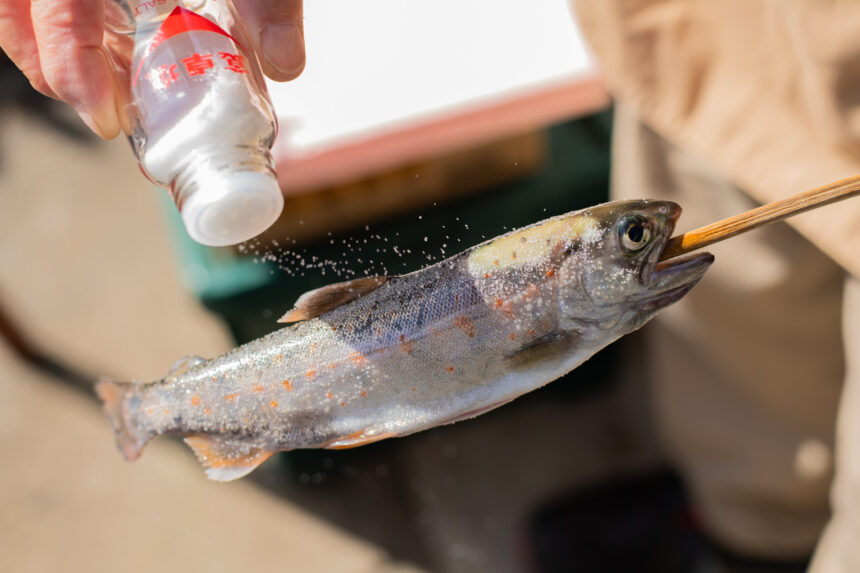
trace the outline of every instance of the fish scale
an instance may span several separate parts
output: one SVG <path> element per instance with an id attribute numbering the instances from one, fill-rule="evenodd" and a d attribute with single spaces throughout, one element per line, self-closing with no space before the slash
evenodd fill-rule
<path id="1" fill-rule="evenodd" d="M 301 448 L 352 447 L 470 417 L 503 404 L 566 373 L 606 345 L 648 321 L 658 309 L 686 293 L 701 277 L 713 258 L 706 254 L 655 267 L 681 209 L 671 202 L 633 201 L 610 203 L 556 217 L 493 239 L 420 271 L 397 277 L 370 277 L 324 287 L 303 295 L 284 319 L 298 322 L 209 361 L 193 357 L 181 360 L 165 379 L 147 384 L 100 381 L 96 386 L 116 430 L 120 447 L 127 459 L 135 459 L 148 441 L 158 435 L 182 435 L 215 480 L 230 480 L 247 474 L 274 452 Z"/>

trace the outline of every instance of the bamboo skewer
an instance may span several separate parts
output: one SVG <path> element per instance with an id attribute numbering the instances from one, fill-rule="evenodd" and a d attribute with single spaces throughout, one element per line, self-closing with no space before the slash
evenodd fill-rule
<path id="1" fill-rule="evenodd" d="M 860 174 L 809 190 L 785 199 L 779 200 L 674 237 L 669 240 L 660 260 L 664 260 L 675 257 L 770 223 L 822 206 L 860 194 Z"/>

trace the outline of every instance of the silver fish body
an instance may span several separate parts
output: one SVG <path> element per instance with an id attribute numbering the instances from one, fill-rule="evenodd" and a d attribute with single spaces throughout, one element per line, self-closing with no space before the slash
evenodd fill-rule
<path id="1" fill-rule="evenodd" d="M 301 321 L 208 361 L 193 357 L 181 360 L 166 378 L 149 384 L 98 382 L 97 389 L 115 426 L 121 450 L 128 459 L 135 459 L 147 441 L 160 434 L 183 435 L 213 479 L 228 480 L 247 474 L 274 452 L 302 448 L 344 448 L 406 434 L 477 415 L 558 378 L 619 337 L 644 325 L 658 310 L 683 296 L 702 276 L 713 259 L 708 253 L 670 263 L 657 263 L 681 210 L 676 204 L 657 200 L 610 203 L 556 217 L 493 239 L 419 271 L 395 278 L 376 277 L 328 286 L 303 295 L 285 319 Z"/>

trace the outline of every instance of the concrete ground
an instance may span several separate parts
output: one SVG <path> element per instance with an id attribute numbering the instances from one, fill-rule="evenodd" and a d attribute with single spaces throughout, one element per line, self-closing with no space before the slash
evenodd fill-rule
<path id="1" fill-rule="evenodd" d="M 252 478 L 228 484 L 209 483 L 192 455 L 176 441 L 156 440 L 135 464 L 126 463 L 117 451 L 109 424 L 92 396 L 23 361 L 0 342 L 0 571 L 266 571 L 383 572 L 423 570 L 516 572 L 529 570 L 527 519 L 532 508 L 578 483 L 592 482 L 621 468 L 653 466 L 657 455 L 647 427 L 637 423 L 643 400 L 639 390 L 624 387 L 583 402 L 539 397 L 465 423 L 371 449 L 363 458 L 335 456 L 307 462 L 292 474 L 276 458 L 265 464 Z M 120 380 L 160 378 L 180 355 L 212 356 L 232 346 L 223 326 L 182 289 L 153 186 L 141 176 L 124 139 L 108 142 L 68 136 L 44 121 L 44 109 L 30 114 L 15 106 L 0 107 L 0 303 L 30 342 L 87 377 L 105 375 Z"/>
<path id="2" fill-rule="evenodd" d="M 109 425 L 93 398 L 27 365 L 0 342 L 0 570 L 21 572 L 86 571 L 316 571 L 361 573 L 418 570 L 393 563 L 385 551 L 279 499 L 246 481 L 225 485 L 208 482 L 193 457 L 174 441 L 154 442 L 137 464 L 124 463 L 115 447 Z M 81 372 L 127 380 L 160 378 L 180 354 L 211 356 L 230 347 L 231 342 L 224 328 L 181 288 L 152 187 L 140 174 L 125 141 L 82 141 L 64 136 L 37 116 L 12 106 L 0 110 L 0 302 L 32 343 Z"/>

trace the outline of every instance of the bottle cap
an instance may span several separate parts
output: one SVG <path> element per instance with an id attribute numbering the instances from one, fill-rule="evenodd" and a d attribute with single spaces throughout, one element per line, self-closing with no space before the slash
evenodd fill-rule
<path id="1" fill-rule="evenodd" d="M 230 246 L 255 237 L 270 227 L 280 215 L 284 203 L 282 194 L 276 178 L 267 172 L 247 171 L 234 171 L 223 173 L 197 181 L 196 189 L 181 204 L 181 215 L 188 234 L 199 243 L 210 246 Z"/>

